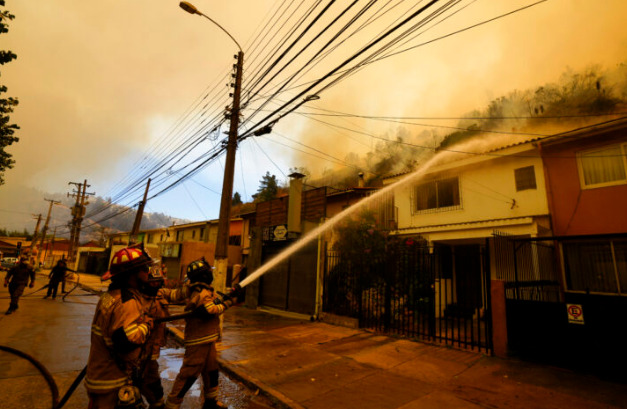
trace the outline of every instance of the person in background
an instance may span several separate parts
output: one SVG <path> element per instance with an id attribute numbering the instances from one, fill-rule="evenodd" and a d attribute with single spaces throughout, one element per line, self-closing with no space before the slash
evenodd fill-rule
<path id="1" fill-rule="evenodd" d="M 18 264 L 10 269 L 6 275 L 4 283 L 4 287 L 9 287 L 10 299 L 11 297 L 10 305 L 5 314 L 7 315 L 11 314 L 18 309 L 18 302 L 27 284 L 30 288 L 34 287 L 35 281 L 35 271 L 26 261 L 26 257 L 20 257 Z"/>
<path id="2" fill-rule="evenodd" d="M 64 282 L 67 271 L 76 272 L 68 268 L 65 260 L 63 258 L 57 262 L 57 264 L 51 271 L 48 277 L 49 279 L 47 295 L 42 298 L 46 299 L 52 295 L 53 301 L 56 297 L 59 283 Z"/>

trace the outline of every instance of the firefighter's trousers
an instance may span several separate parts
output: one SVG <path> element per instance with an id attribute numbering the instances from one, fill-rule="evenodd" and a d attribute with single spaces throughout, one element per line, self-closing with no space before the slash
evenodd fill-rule
<path id="1" fill-rule="evenodd" d="M 187 346 L 185 352 L 182 367 L 174 382 L 172 389 L 166 400 L 166 408 L 173 409 L 178 409 L 183 400 L 184 396 L 194 383 L 200 374 L 201 375 L 203 384 L 203 395 L 205 401 L 217 400 L 218 394 L 218 382 L 219 372 L 215 342 L 211 343 Z"/>
<path id="2" fill-rule="evenodd" d="M 89 399 L 89 404 L 88 409 L 115 409 L 118 399 L 118 391 L 117 389 L 110 392 L 101 394 L 88 393 Z"/>
<path id="3" fill-rule="evenodd" d="M 158 407 L 158 405 L 163 403 L 163 397 L 164 393 L 159 372 L 159 366 L 157 360 L 150 359 L 147 363 L 142 379 L 141 394 L 145 397 L 147 402 L 153 407 Z"/>
<path id="4" fill-rule="evenodd" d="M 13 282 L 9 283 L 9 286 L 10 300 L 11 298 L 9 310 L 14 310 L 18 309 L 18 303 L 19 299 L 22 295 L 26 286 L 26 284 L 14 284 Z"/>

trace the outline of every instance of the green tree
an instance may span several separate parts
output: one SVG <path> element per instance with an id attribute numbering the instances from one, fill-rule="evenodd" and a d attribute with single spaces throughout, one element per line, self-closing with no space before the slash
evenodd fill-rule
<path id="1" fill-rule="evenodd" d="M 277 179 L 275 175 L 271 175 L 267 171 L 260 181 L 260 185 L 258 189 L 257 194 L 253 195 L 255 202 L 263 202 L 274 199 L 277 195 L 279 191 L 279 187 Z"/>
<path id="2" fill-rule="evenodd" d="M 232 206 L 235 206 L 239 205 L 243 203 L 240 195 L 239 192 L 235 192 L 232 199 Z"/>
<path id="3" fill-rule="evenodd" d="M 10 119 L 9 114 L 13 112 L 14 107 L 18 105 L 18 100 L 15 98 L 2 96 L 7 90 L 6 86 L 0 84 L 0 185 L 4 184 L 4 173 L 6 169 L 12 168 L 15 162 L 12 158 L 12 155 L 6 152 L 4 148 L 20 140 L 14 134 L 19 127 L 18 125 L 9 123 Z M 13 20 L 15 16 L 5 9 L 0 9 L 0 34 L 8 33 L 8 21 Z M 0 66 L 10 62 L 18 56 L 9 50 L 0 50 Z M 5 0 L 0 0 L 0 7 L 5 7 Z"/>

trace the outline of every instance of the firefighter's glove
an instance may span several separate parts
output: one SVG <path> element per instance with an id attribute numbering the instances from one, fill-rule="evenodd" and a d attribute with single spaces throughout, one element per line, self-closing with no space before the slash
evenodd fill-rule
<path id="1" fill-rule="evenodd" d="M 245 290 L 238 284 L 237 284 L 233 287 L 232 287 L 227 295 L 229 299 L 230 299 L 235 303 L 243 301 L 245 297 Z"/>

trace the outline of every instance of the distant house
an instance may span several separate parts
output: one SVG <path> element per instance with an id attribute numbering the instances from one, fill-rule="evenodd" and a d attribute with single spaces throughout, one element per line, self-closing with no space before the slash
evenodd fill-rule
<path id="1" fill-rule="evenodd" d="M 204 256 L 209 263 L 214 264 L 215 248 L 217 237 L 218 220 L 210 220 L 169 226 L 165 228 L 146 230 L 141 230 L 135 238 L 135 243 L 143 243 L 146 250 L 152 258 L 160 260 L 166 266 L 168 279 L 181 280 L 185 277 L 187 264 Z M 230 224 L 228 254 L 228 270 L 227 284 L 232 276 L 234 267 L 242 264 L 242 243 L 248 243 L 247 233 L 248 231 L 247 220 L 242 218 L 232 218 Z M 130 241 L 130 232 L 121 232 L 108 235 L 109 247 L 111 251 L 110 259 L 119 250 L 127 246 Z"/>
<path id="2" fill-rule="evenodd" d="M 49 240 L 45 241 L 43 247 L 39 249 L 40 253 L 41 259 L 45 268 L 52 268 L 59 260 L 63 259 L 67 259 L 67 257 L 70 245 L 69 240 L 64 238 L 56 238 L 53 240 Z"/>
<path id="3" fill-rule="evenodd" d="M 17 257 L 18 253 L 23 254 L 25 250 L 30 249 L 31 242 L 27 241 L 25 237 L 0 237 L 0 254 L 4 257 Z"/>

